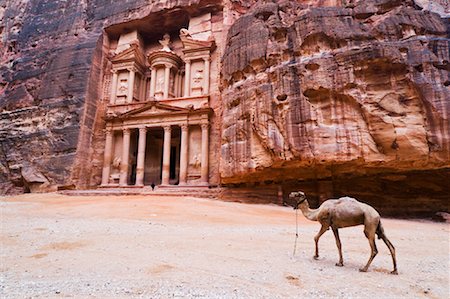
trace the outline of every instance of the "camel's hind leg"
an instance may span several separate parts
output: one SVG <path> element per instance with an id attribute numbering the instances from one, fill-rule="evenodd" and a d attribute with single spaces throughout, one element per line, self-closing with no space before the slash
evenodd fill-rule
<path id="1" fill-rule="evenodd" d="M 317 259 L 319 258 L 318 247 L 318 242 L 320 238 L 323 234 L 324 233 L 328 230 L 328 226 L 322 224 L 322 226 L 320 230 L 316 236 L 314 237 L 315 245 L 315 252 L 314 259 L 318 260 Z"/>
<path id="2" fill-rule="evenodd" d="M 364 232 L 369 241 L 369 242 L 371 249 L 371 255 L 367 263 L 364 267 L 359 270 L 362 272 L 367 272 L 368 269 L 375 256 L 376 256 L 378 252 L 375 242 L 375 232 L 371 232 L 366 230 L 364 230 Z"/>
<path id="3" fill-rule="evenodd" d="M 391 272 L 391 274 L 398 274 L 397 268 L 396 259 L 395 249 L 391 242 L 389 241 L 384 232 L 384 230 L 380 222 L 377 228 L 376 234 L 377 232 L 378 237 L 382 239 L 390 251 L 392 257 L 394 269 Z"/>
<path id="4" fill-rule="evenodd" d="M 335 265 L 341 267 L 343 266 L 343 262 L 342 249 L 341 242 L 339 237 L 339 233 L 337 228 L 332 228 L 335 237 L 337 248 L 338 248 L 339 256 L 339 262 Z"/>

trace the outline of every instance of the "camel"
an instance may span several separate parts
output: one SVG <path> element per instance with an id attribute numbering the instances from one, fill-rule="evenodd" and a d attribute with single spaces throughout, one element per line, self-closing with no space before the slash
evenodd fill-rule
<path id="1" fill-rule="evenodd" d="M 368 238 L 371 249 L 371 255 L 366 265 L 359 270 L 366 273 L 372 261 L 378 252 L 375 242 L 375 234 L 384 241 L 390 251 L 393 261 L 394 270 L 390 274 L 398 274 L 397 269 L 395 253 L 395 248 L 385 235 L 380 219 L 379 213 L 372 207 L 353 198 L 348 197 L 344 197 L 337 199 L 330 199 L 322 203 L 318 209 L 310 209 L 309 204 L 304 193 L 300 191 L 290 193 L 289 198 L 295 201 L 294 209 L 300 209 L 305 217 L 312 221 L 318 221 L 322 225 L 320 230 L 314 238 L 315 242 L 315 252 L 314 259 L 318 259 L 319 255 L 318 248 L 318 242 L 320 237 L 331 227 L 335 237 L 336 243 L 339 253 L 339 262 L 335 265 L 343 267 L 343 260 L 341 244 L 339 236 L 338 229 L 351 226 L 364 225 L 364 235 Z"/>

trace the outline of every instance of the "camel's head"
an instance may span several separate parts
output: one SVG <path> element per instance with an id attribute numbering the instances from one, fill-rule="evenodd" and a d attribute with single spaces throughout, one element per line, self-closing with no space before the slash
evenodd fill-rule
<path id="1" fill-rule="evenodd" d="M 289 195 L 289 199 L 293 201 L 294 203 L 294 209 L 298 209 L 298 208 L 300 204 L 306 201 L 306 196 L 304 192 L 300 191 L 296 192 L 291 192 Z"/>

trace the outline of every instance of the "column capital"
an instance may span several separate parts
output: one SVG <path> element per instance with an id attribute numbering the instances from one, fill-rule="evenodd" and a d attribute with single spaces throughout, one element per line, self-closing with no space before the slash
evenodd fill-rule
<path id="1" fill-rule="evenodd" d="M 111 128 L 105 128 L 104 131 L 105 134 L 110 135 L 113 133 L 113 129 Z"/>
<path id="2" fill-rule="evenodd" d="M 184 60 L 185 64 L 191 64 L 191 59 L 189 58 L 185 58 Z"/>
<path id="3" fill-rule="evenodd" d="M 165 68 L 171 69 L 173 66 L 173 65 L 165 63 L 165 65 L 164 63 Z"/>
<path id="4" fill-rule="evenodd" d="M 130 72 L 137 72 L 137 68 L 135 67 L 129 67 L 126 69 Z"/>
<path id="5" fill-rule="evenodd" d="M 187 125 L 189 124 L 181 124 L 180 127 L 182 131 L 187 131 L 189 126 Z"/>
<path id="6" fill-rule="evenodd" d="M 200 125 L 202 130 L 205 130 L 209 128 L 209 123 L 201 123 Z"/>
<path id="7" fill-rule="evenodd" d="M 203 57 L 203 60 L 206 62 L 211 62 L 211 57 Z"/>
<path id="8" fill-rule="evenodd" d="M 117 74 L 118 72 L 118 70 L 116 69 L 112 69 L 110 72 L 113 74 Z"/>
<path id="9" fill-rule="evenodd" d="M 147 132 L 147 127 L 139 127 L 139 132 L 143 132 L 143 133 Z"/>
<path id="10" fill-rule="evenodd" d="M 124 135 L 127 134 L 125 135 L 129 135 L 131 132 L 130 128 L 124 128 L 122 130 Z"/>
<path id="11" fill-rule="evenodd" d="M 166 125 L 164 126 L 163 127 L 164 131 L 167 132 L 171 132 L 171 126 L 170 125 Z"/>

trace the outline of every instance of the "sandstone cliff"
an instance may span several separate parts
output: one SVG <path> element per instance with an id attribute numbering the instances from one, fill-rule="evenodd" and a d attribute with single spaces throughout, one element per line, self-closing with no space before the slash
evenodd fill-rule
<path id="1" fill-rule="evenodd" d="M 450 158 L 449 113 L 450 101 L 448 21 L 437 14 L 423 10 L 412 1 L 379 1 L 311 1 L 307 3 L 288 1 L 260 2 L 254 6 L 230 28 L 222 66 L 223 106 L 221 162 L 223 183 L 235 186 L 247 182 L 256 182 L 253 189 L 262 193 L 274 183 L 279 185 L 284 193 L 306 184 L 309 178 L 319 183 L 310 188 L 311 192 L 335 194 L 382 194 L 385 184 L 395 184 L 404 187 L 383 196 L 406 197 L 426 193 L 444 198 L 448 195 L 448 170 Z M 348 188 L 361 179 L 365 180 L 361 188 Z M 402 176 L 389 177 L 388 174 L 403 172 Z"/>
<path id="2" fill-rule="evenodd" d="M 150 24 L 154 30 L 162 30 L 157 24 L 168 26 L 200 11 L 223 10 L 224 35 L 217 51 L 222 55 L 220 83 L 221 101 L 214 109 L 216 120 L 212 135 L 214 157 L 221 156 L 211 163 L 219 175 L 216 183 L 235 188 L 224 194 L 224 199 L 249 198 L 255 201 L 281 201 L 291 189 L 303 188 L 317 199 L 344 194 L 358 196 L 387 205 L 393 210 L 405 207 L 405 199 L 414 198 L 414 204 L 408 204 L 412 214 L 426 205 L 434 205 L 434 210 L 447 210 L 448 182 L 450 163 L 449 111 L 450 105 L 448 1 L 365 0 L 246 1 L 232 0 L 126 1 L 90 0 L 70 1 L 30 0 L 8 0 L 0 6 L 0 193 L 22 192 L 39 184 L 50 190 L 57 188 L 88 188 L 96 185 L 102 164 L 102 155 L 105 103 L 103 98 L 104 74 L 108 68 L 108 35 L 131 26 Z"/>

